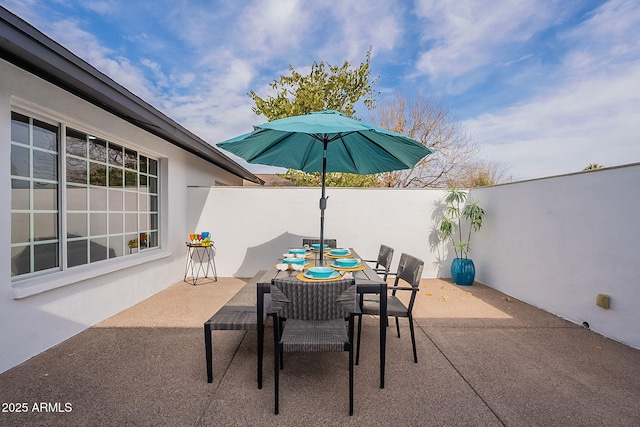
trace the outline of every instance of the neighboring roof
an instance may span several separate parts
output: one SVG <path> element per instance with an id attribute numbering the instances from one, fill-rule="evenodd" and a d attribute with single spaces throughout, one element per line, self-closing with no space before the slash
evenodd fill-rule
<path id="1" fill-rule="evenodd" d="M 262 184 L 262 180 L 203 140 L 180 125 L 68 50 L 4 8 L 0 6 L 0 57 L 29 72 L 129 122 L 142 129 L 167 141 L 243 179 Z"/>
<path id="2" fill-rule="evenodd" d="M 295 186 L 295 183 L 287 178 L 281 177 L 276 174 L 256 174 L 256 176 L 264 182 L 263 186 L 276 187 L 286 187 Z M 254 186 L 257 184 L 246 182 L 243 184 L 246 186 Z"/>

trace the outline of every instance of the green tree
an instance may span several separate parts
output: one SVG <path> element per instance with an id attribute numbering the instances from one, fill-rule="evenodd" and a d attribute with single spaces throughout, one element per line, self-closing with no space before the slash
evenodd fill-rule
<path id="1" fill-rule="evenodd" d="M 324 62 L 313 62 L 309 74 L 301 74 L 289 65 L 290 75 L 281 76 L 269 85 L 275 94 L 262 98 L 252 91 L 248 94 L 255 103 L 254 113 L 265 116 L 270 121 L 287 117 L 307 114 L 314 111 L 335 110 L 347 116 L 355 118 L 355 105 L 360 101 L 370 110 L 374 107 L 378 92 L 373 89 L 380 78 L 372 78 L 370 69 L 371 49 L 366 52 L 366 60 L 354 68 L 350 62 L 346 61 L 340 66 L 334 66 Z M 327 186 L 360 187 L 376 186 L 377 180 L 375 175 L 363 176 L 336 172 L 327 174 L 326 182 Z M 300 186 L 321 186 L 321 177 L 319 173 L 309 173 L 289 169 L 285 174 L 280 175 Z"/>
<path id="2" fill-rule="evenodd" d="M 347 60 L 340 66 L 333 66 L 324 62 L 314 62 L 308 75 L 304 75 L 296 71 L 293 66 L 289 66 L 290 75 L 282 76 L 268 85 L 274 90 L 275 95 L 270 95 L 265 98 L 260 97 L 254 91 L 250 91 L 249 95 L 255 103 L 253 110 L 256 114 L 263 115 L 270 121 L 287 117 L 307 114 L 314 111 L 335 110 L 355 119 L 355 104 L 361 100 L 369 110 L 374 108 L 377 92 L 373 89 L 379 78 L 372 79 L 370 67 L 371 49 L 366 52 L 366 60 L 355 69 Z"/>

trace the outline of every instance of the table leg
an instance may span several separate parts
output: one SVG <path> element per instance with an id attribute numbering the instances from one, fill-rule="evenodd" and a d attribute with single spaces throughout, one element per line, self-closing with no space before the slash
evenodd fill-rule
<path id="1" fill-rule="evenodd" d="M 379 300 L 380 302 L 380 388 L 384 388 L 385 373 L 386 349 L 386 340 L 387 318 L 387 295 L 386 284 L 381 285 L 381 291 Z"/>
<path id="2" fill-rule="evenodd" d="M 258 389 L 262 389 L 262 369 L 263 355 L 264 333 L 264 323 L 263 319 L 264 313 L 264 292 L 262 286 L 258 283 L 257 290 L 257 324 L 258 346 L 257 369 L 257 375 Z"/>
<path id="3" fill-rule="evenodd" d="M 212 345 L 212 341 L 211 326 L 209 323 L 205 323 L 204 327 L 205 341 L 206 360 L 207 374 L 207 379 L 208 383 L 212 383 L 213 377 L 213 368 Z"/>

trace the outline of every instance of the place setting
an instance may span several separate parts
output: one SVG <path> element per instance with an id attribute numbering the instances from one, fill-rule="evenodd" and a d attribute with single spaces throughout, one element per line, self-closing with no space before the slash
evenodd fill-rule
<path id="1" fill-rule="evenodd" d="M 352 257 L 353 255 L 349 249 L 343 248 L 336 248 L 328 251 L 325 255 L 328 258 L 345 258 Z"/>
<path id="2" fill-rule="evenodd" d="M 296 271 L 301 272 L 311 264 L 306 259 L 313 258 L 313 254 L 306 251 L 306 249 L 294 248 L 285 253 L 282 255 L 283 257 L 281 261 L 275 265 L 276 269 L 280 271 L 290 271 L 288 272 Z"/>
<path id="3" fill-rule="evenodd" d="M 315 266 L 309 268 L 305 271 L 300 273 L 296 276 L 299 280 L 304 281 L 325 281 L 336 280 L 342 278 L 341 272 L 329 266 Z"/>

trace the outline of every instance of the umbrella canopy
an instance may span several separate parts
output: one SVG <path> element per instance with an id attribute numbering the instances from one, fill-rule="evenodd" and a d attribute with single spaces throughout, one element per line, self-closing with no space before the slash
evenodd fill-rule
<path id="1" fill-rule="evenodd" d="M 341 172 L 359 174 L 371 174 L 411 168 L 426 155 L 431 154 L 433 150 L 406 136 L 353 119 L 333 110 L 327 110 L 271 121 L 255 127 L 253 132 L 236 137 L 218 144 L 218 146 L 244 159 L 250 163 L 277 166 L 309 172 L 322 172 L 322 196 L 320 200 L 321 220 L 320 234 L 321 246 L 324 241 L 324 211 L 326 207 L 325 187 L 326 172 Z M 322 249 L 319 255 L 322 263 L 323 255 Z"/>

